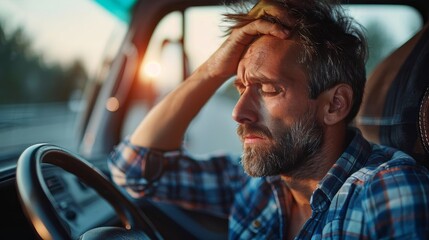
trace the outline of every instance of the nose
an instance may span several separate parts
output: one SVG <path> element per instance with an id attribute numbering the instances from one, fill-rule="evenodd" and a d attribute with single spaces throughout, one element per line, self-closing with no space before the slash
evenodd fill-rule
<path id="1" fill-rule="evenodd" d="M 256 96 L 257 95 L 252 94 L 251 89 L 246 89 L 244 93 L 241 95 L 236 104 L 233 110 L 232 114 L 232 118 L 237 122 L 241 124 L 246 123 L 254 123 L 258 121 L 258 116 L 259 112 L 258 111 L 259 101 Z"/>

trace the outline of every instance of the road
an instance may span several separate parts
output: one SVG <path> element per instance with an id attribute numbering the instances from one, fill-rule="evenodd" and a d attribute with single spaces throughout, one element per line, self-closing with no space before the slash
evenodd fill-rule
<path id="1" fill-rule="evenodd" d="M 17 105 L 0 105 L 0 154 L 3 155 L 13 153 L 15 149 L 19 148 L 21 149 L 35 143 L 46 142 L 54 143 L 69 148 L 77 147 L 72 145 L 73 139 L 77 136 L 76 128 L 77 113 L 70 110 L 67 103 L 57 103 L 55 104 L 39 104 Z"/>

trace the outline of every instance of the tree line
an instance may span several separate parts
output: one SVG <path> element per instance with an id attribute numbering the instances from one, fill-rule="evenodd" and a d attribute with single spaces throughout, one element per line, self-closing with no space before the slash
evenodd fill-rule
<path id="1" fill-rule="evenodd" d="M 75 90 L 82 90 L 88 78 L 88 75 L 81 60 L 76 60 L 72 63 L 66 66 L 62 66 L 59 64 L 47 64 L 42 53 L 35 52 L 32 48 L 32 44 L 30 38 L 26 36 L 23 30 L 19 28 L 13 30 L 10 34 L 6 34 L 3 26 L 0 22 L 0 104 L 42 103 L 43 102 L 61 102 L 68 101 Z"/>

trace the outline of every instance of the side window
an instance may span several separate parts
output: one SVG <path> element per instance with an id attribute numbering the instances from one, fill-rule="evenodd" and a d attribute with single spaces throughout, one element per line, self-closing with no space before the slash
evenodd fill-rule
<path id="1" fill-rule="evenodd" d="M 126 116 L 124 125 L 122 129 L 122 137 L 125 137 L 133 131 L 149 110 L 152 107 L 170 91 L 181 82 L 184 80 L 185 69 L 185 64 L 183 58 L 183 46 L 182 41 L 183 37 L 182 22 L 183 17 L 181 12 L 172 12 L 164 17 L 157 26 L 151 38 L 144 58 L 140 67 L 137 84 L 137 88 L 132 93 L 131 102 Z"/>
<path id="2" fill-rule="evenodd" d="M 239 154 L 241 153 L 241 144 L 236 133 L 237 124 L 232 118 L 232 111 L 238 98 L 238 94 L 232 83 L 231 79 L 222 86 L 204 107 L 191 124 L 185 137 L 185 147 L 191 152 L 195 154 L 202 154 L 219 151 L 224 152 Z M 186 21 L 185 30 L 185 48 L 189 58 L 191 71 L 193 71 L 209 57 L 223 42 L 226 39 L 222 21 L 222 14 L 229 10 L 225 7 L 219 6 L 217 7 L 195 7 L 187 9 L 185 17 Z"/>
<path id="3" fill-rule="evenodd" d="M 24 0 L 19 1 L 3 0 L 0 5 L 0 157 L 5 157 L 19 153 L 26 147 L 34 143 L 48 142 L 72 149 L 78 146 L 79 120 L 87 104 L 87 98 L 86 93 L 90 84 L 95 82 L 100 69 L 100 65 L 104 64 L 105 57 L 112 56 L 119 47 L 120 42 L 126 31 L 125 24 L 108 13 L 95 3 L 90 1 L 58 2 L 43 0 L 38 1 Z"/>
<path id="4" fill-rule="evenodd" d="M 422 28 L 423 21 L 417 10 L 411 7 L 402 5 L 346 5 L 345 8 L 353 18 L 355 18 L 365 28 L 368 41 L 369 55 L 367 63 L 367 74 L 369 75 L 377 64 L 397 48 L 403 44 Z"/>
<path id="5" fill-rule="evenodd" d="M 217 7 L 194 7 L 187 9 L 183 12 L 173 12 L 165 16 L 157 26 L 150 41 L 147 52 L 143 60 L 140 71 L 138 83 L 138 89 L 133 92 L 132 102 L 126 117 L 122 132 L 122 137 L 129 135 L 143 118 L 151 107 L 181 82 L 205 60 L 223 43 L 225 33 L 220 30 L 219 26 L 225 7 Z M 236 92 L 228 83 L 213 97 L 191 124 L 185 136 L 184 145 L 189 151 L 195 154 L 201 154 L 215 151 L 240 152 L 241 145 L 235 133 L 236 125 L 230 116 L 237 97 Z"/>
<path id="6" fill-rule="evenodd" d="M 222 14 L 229 9 L 223 6 L 214 7 L 190 7 L 183 12 L 174 12 L 166 16 L 158 26 L 152 38 L 142 65 L 142 73 L 140 77 L 141 86 L 138 91 L 141 95 L 137 97 L 129 113 L 123 133 L 124 136 L 130 133 L 138 124 L 150 108 L 154 104 L 183 80 L 183 76 L 193 71 L 217 49 L 225 39 L 225 33 L 222 27 Z M 344 9 L 364 27 L 368 39 L 370 55 L 367 64 L 367 73 L 370 74 L 373 68 L 392 51 L 404 43 L 422 27 L 422 19 L 416 10 L 407 6 L 367 5 L 346 5 Z M 230 152 L 239 154 L 241 150 L 241 145 L 236 134 L 236 124 L 231 117 L 232 110 L 239 96 L 230 81 L 221 88 L 216 93 L 193 121 L 186 134 L 183 145 L 193 154 L 203 154 L 218 151 Z"/>

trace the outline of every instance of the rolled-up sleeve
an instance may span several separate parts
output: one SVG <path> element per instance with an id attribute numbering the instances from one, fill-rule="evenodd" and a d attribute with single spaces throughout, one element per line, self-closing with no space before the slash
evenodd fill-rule
<path id="1" fill-rule="evenodd" d="M 124 188 L 131 196 L 136 198 L 143 197 L 149 197 L 153 200 L 174 203 L 190 209 L 201 209 L 212 212 L 219 215 L 228 215 L 232 204 L 235 193 L 249 178 L 238 163 L 238 157 L 220 154 L 197 159 L 182 149 L 174 151 L 160 151 L 138 146 L 132 145 L 127 137 L 121 143 L 114 148 L 108 160 L 108 164 L 113 181 L 118 185 Z"/>

